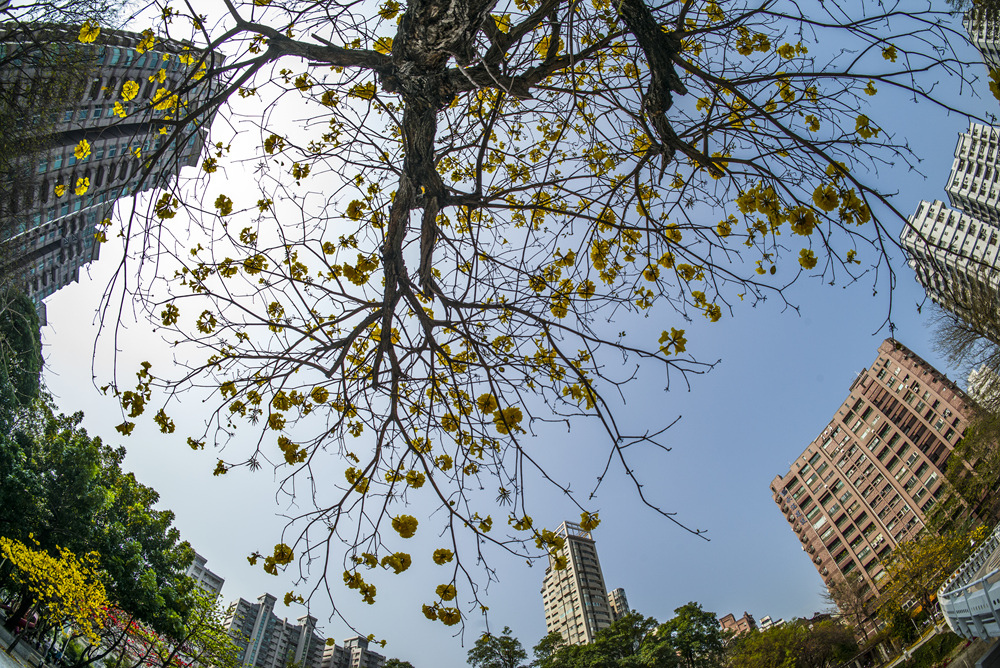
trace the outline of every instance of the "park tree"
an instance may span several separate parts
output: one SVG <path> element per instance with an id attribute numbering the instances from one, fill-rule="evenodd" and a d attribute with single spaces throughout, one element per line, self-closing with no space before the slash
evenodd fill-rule
<path id="1" fill-rule="evenodd" d="M 857 650 L 857 643 L 851 629 L 833 620 L 810 622 L 806 620 L 797 620 L 762 632 L 744 634 L 735 641 L 730 658 L 731 665 L 747 668 L 831 668 L 842 664 L 853 657 Z"/>
<path id="2" fill-rule="evenodd" d="M 505 626 L 500 635 L 495 635 L 487 632 L 481 635 L 472 648 L 468 652 L 467 663 L 475 668 L 526 668 L 527 654 L 519 640 L 511 635 L 511 629 Z"/>
<path id="3" fill-rule="evenodd" d="M 191 583 L 184 573 L 195 556 L 189 545 L 181 540 L 171 511 L 156 508 L 159 494 L 120 469 L 126 452 L 105 445 L 100 438 L 90 436 L 81 426 L 82 412 L 69 416 L 57 413 L 48 396 L 17 412 L 14 431 L 0 437 L 0 535 L 25 542 L 32 540 L 55 555 L 60 547 L 81 554 L 96 550 L 102 571 L 106 574 L 108 593 L 115 603 L 162 633 L 179 633 L 190 607 Z"/>
<path id="4" fill-rule="evenodd" d="M 717 322 L 768 299 L 791 305 L 788 288 L 798 280 L 893 285 L 886 254 L 902 219 L 880 187 L 879 168 L 917 159 L 870 102 L 888 94 L 934 104 L 938 79 L 967 80 L 946 11 L 900 3 L 594 0 L 385 0 L 370 12 L 305 0 L 227 1 L 221 16 L 199 16 L 190 7 L 156 3 L 161 17 L 143 39 L 190 38 L 204 49 L 183 54 L 188 79 L 135 116 L 161 121 L 170 141 L 138 159 L 154 162 L 207 118 L 251 118 L 256 131 L 234 134 L 218 121 L 195 184 L 164 190 L 120 222 L 126 252 L 118 273 L 184 362 L 179 372 L 143 365 L 136 385 L 119 377 L 106 386 L 125 411 L 118 431 L 128 435 L 143 414 L 171 434 L 182 393 L 192 390 L 216 405 L 202 432 L 181 435 L 195 449 L 229 444 L 214 473 L 274 467 L 288 496 L 309 488 L 309 503 L 282 534 L 249 558 L 272 575 L 297 560 L 307 597 L 344 585 L 372 604 L 380 581 L 404 570 L 414 558 L 405 542 L 419 530 L 443 537 L 431 555 L 448 580 L 421 604 L 426 617 L 452 626 L 478 610 L 491 547 L 529 559 L 559 552 L 559 536 L 534 522 L 529 485 L 544 479 L 577 505 L 587 530 L 599 524 L 595 496 L 606 473 L 621 471 L 643 503 L 687 529 L 646 487 L 632 460 L 642 449 L 662 450 L 665 425 L 626 426 L 616 418 L 616 399 L 638 375 L 657 374 L 668 388 L 712 367 L 687 321 Z M 606 437 L 606 450 L 584 456 L 602 462 L 587 493 L 540 464 L 529 437 L 553 421 L 597 426 Z M 254 185 L 235 192 L 220 179 L 252 162 Z M 632 323 L 663 322 L 655 334 L 628 335 Z M 113 329 L 115 303 L 131 303 L 109 293 L 104 322 Z M 204 85 L 212 86 L 209 101 L 191 102 Z"/>
<path id="5" fill-rule="evenodd" d="M 45 630 L 58 629 L 68 624 L 91 642 L 97 642 L 109 604 L 98 568 L 98 554 L 92 552 L 79 556 L 64 548 L 57 549 L 57 557 L 37 545 L 31 546 L 16 540 L 0 537 L 0 555 L 14 585 L 19 588 L 19 603 L 5 623 L 12 630 L 30 611 L 37 615 Z M 14 639 L 7 649 L 8 654 L 26 631 L 26 626 Z"/>
<path id="6" fill-rule="evenodd" d="M 824 597 L 830 602 L 836 605 L 844 619 L 848 621 L 863 637 L 867 641 L 869 634 L 868 629 L 869 621 L 876 612 L 876 598 L 872 592 L 870 587 L 861 576 L 856 573 L 851 573 L 845 576 L 832 578 L 828 583 Z"/>
<path id="7" fill-rule="evenodd" d="M 666 639 L 679 660 L 679 668 L 714 668 L 723 665 L 723 659 L 727 632 L 723 631 L 714 613 L 703 610 L 700 604 L 693 602 L 689 603 L 674 610 L 676 616 L 659 626 L 656 636 Z"/>
<path id="8" fill-rule="evenodd" d="M 558 632 L 549 633 L 534 647 L 535 661 L 531 664 L 536 668 L 589 668 L 594 666 L 624 668 L 673 668 L 678 665 L 678 654 L 672 643 L 657 631 L 659 624 L 655 619 L 632 612 L 616 620 L 608 627 L 598 632 L 591 643 L 580 645 L 567 644 Z"/>
<path id="9" fill-rule="evenodd" d="M 414 668 L 410 662 L 408 661 L 401 660 L 397 658 L 389 658 L 386 662 L 382 668 Z"/>
<path id="10" fill-rule="evenodd" d="M 885 563 L 886 576 L 880 590 L 878 605 L 880 617 L 886 620 L 898 611 L 908 609 L 911 601 L 917 602 L 926 613 L 932 615 L 936 592 L 972 550 L 974 544 L 986 534 L 986 530 L 977 529 L 972 532 L 955 532 L 938 535 L 924 530 L 915 539 L 896 545 Z"/>

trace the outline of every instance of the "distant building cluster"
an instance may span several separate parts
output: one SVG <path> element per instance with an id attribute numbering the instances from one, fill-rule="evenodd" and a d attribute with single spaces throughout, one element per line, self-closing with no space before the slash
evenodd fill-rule
<path id="1" fill-rule="evenodd" d="M 757 630 L 757 625 L 753 617 L 748 612 L 744 612 L 742 617 L 736 618 L 734 614 L 730 613 L 719 619 L 720 626 L 723 630 L 732 632 L 737 635 Z"/>
<path id="2" fill-rule="evenodd" d="M 264 594 L 258 598 L 256 603 L 240 598 L 228 606 L 224 625 L 239 648 L 238 662 L 244 668 L 358 668 L 381 668 L 387 660 L 384 656 L 370 649 L 368 639 L 360 636 L 346 639 L 341 647 L 335 644 L 327 645 L 326 638 L 316 632 L 317 620 L 309 615 L 302 616 L 294 623 L 278 617 L 273 611 L 277 598 L 270 594 Z M 211 594 L 219 596 L 225 579 L 207 568 L 207 559 L 198 553 L 186 572 L 199 588 Z"/>
<path id="3" fill-rule="evenodd" d="M 317 620 L 309 615 L 301 616 L 295 624 L 274 614 L 275 597 L 265 593 L 255 603 L 242 598 L 230 605 L 225 624 L 241 649 L 237 660 L 244 668 L 285 668 L 293 665 L 298 668 L 380 668 L 385 662 L 385 657 L 369 649 L 369 643 L 366 638 L 356 637 L 345 640 L 343 646 L 329 645 L 316 631 Z"/>

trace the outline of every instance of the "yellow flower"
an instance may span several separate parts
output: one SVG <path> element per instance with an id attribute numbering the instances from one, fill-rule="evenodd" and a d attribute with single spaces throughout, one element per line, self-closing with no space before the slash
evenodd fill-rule
<path id="1" fill-rule="evenodd" d="M 60 184 L 55 186 L 54 190 L 56 197 L 62 197 L 66 190 L 66 185 Z"/>
<path id="2" fill-rule="evenodd" d="M 77 160 L 83 160 L 91 154 L 91 145 L 86 139 L 82 139 L 74 149 L 74 155 Z"/>
<path id="3" fill-rule="evenodd" d="M 140 54 L 144 53 L 154 47 L 155 43 L 155 38 L 152 30 L 146 29 L 141 34 L 142 38 L 139 43 L 135 47 L 135 51 Z"/>
<path id="4" fill-rule="evenodd" d="M 123 84 L 121 94 L 123 100 L 130 101 L 138 95 L 140 88 L 138 83 L 130 79 Z"/>
<path id="5" fill-rule="evenodd" d="M 802 249 L 800 252 L 799 263 L 804 269 L 809 270 L 814 268 L 817 264 L 817 260 L 812 250 L 806 249 Z"/>
<path id="6" fill-rule="evenodd" d="M 811 234 L 816 224 L 815 216 L 812 210 L 806 207 L 797 207 L 790 212 L 791 229 L 794 233 L 805 236 Z"/>
<path id="7" fill-rule="evenodd" d="M 414 536 L 418 526 L 418 522 L 416 518 L 410 515 L 403 514 L 392 519 L 392 528 L 398 532 L 402 538 L 410 538 Z"/>
<path id="8" fill-rule="evenodd" d="M 435 592 L 442 600 L 447 601 L 453 600 L 457 594 L 456 588 L 451 584 L 442 584 L 437 586 Z"/>
<path id="9" fill-rule="evenodd" d="M 589 532 L 596 528 L 600 524 L 599 513 L 589 513 L 585 512 L 581 514 L 581 518 L 580 527 L 585 531 Z"/>
<path id="10" fill-rule="evenodd" d="M 391 567 L 396 574 L 398 574 L 408 569 L 411 564 L 411 558 L 409 554 L 401 552 L 398 552 L 382 558 L 381 564 L 384 568 Z"/>
<path id="11" fill-rule="evenodd" d="M 127 114 L 125 107 L 120 102 L 116 101 L 113 110 L 116 115 L 122 118 L 125 118 Z"/>
<path id="12" fill-rule="evenodd" d="M 460 612 L 457 608 L 449 607 L 443 607 L 437 610 L 437 617 L 446 625 L 451 626 L 461 622 L 461 616 Z"/>
<path id="13" fill-rule="evenodd" d="M 78 196 L 82 196 L 88 191 L 90 186 L 90 182 L 89 178 L 85 177 L 83 178 L 78 178 L 74 192 Z"/>
<path id="14" fill-rule="evenodd" d="M 101 28 L 96 24 L 88 20 L 81 27 L 78 39 L 81 43 L 92 43 L 97 39 L 100 34 Z"/>
<path id="15" fill-rule="evenodd" d="M 425 481 L 425 475 L 422 473 L 411 469 L 406 476 L 406 480 L 408 485 L 416 489 L 422 487 Z"/>
<path id="16" fill-rule="evenodd" d="M 897 57 L 897 49 L 891 45 L 882 49 L 882 54 L 883 58 L 892 62 L 895 62 Z"/>
<path id="17" fill-rule="evenodd" d="M 434 551 L 433 558 L 434 563 L 441 565 L 452 561 L 454 555 L 452 551 L 448 549 L 441 548 Z"/>
<path id="18" fill-rule="evenodd" d="M 388 55 L 392 52 L 393 40 L 391 37 L 382 37 L 375 40 L 374 50 L 381 54 Z"/>
<path id="19" fill-rule="evenodd" d="M 839 202 L 839 197 L 835 188 L 831 185 L 819 185 L 814 192 L 813 201 L 817 207 L 827 212 L 831 211 L 837 207 Z"/>
<path id="20" fill-rule="evenodd" d="M 215 201 L 214 205 L 219 211 L 219 216 L 225 216 L 232 213 L 233 203 L 231 199 L 224 194 L 220 194 Z"/>
<path id="21" fill-rule="evenodd" d="M 507 434 L 512 430 L 516 430 L 523 418 L 522 412 L 520 408 L 516 406 L 512 406 L 502 410 L 497 410 L 494 414 L 494 425 L 498 432 L 502 434 Z"/>
<path id="22" fill-rule="evenodd" d="M 477 400 L 477 406 L 482 413 L 491 413 L 498 409 L 498 403 L 496 397 L 491 393 L 481 394 Z"/>

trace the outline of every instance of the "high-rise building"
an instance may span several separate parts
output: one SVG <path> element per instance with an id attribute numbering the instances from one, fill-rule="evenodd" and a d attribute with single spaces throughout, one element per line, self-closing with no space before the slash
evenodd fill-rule
<path id="1" fill-rule="evenodd" d="M 195 584 L 204 591 L 216 596 L 220 595 L 225 579 L 210 570 L 206 567 L 207 559 L 199 554 L 195 553 L 195 559 L 189 567 L 186 574 L 194 580 Z"/>
<path id="2" fill-rule="evenodd" d="M 942 201 L 921 201 L 899 239 L 909 255 L 909 264 L 932 301 L 968 319 L 977 300 L 989 295 L 992 300 L 1000 297 L 1000 227 L 957 210 L 948 209 Z"/>
<path id="3" fill-rule="evenodd" d="M 273 611 L 276 598 L 269 594 L 263 594 L 256 604 L 241 598 L 231 605 L 224 624 L 240 648 L 238 660 L 245 668 L 284 668 L 291 662 L 302 668 L 322 668 L 324 656 L 325 640 L 316 633 L 316 619 L 307 615 L 299 618 L 297 624 L 278 618 Z"/>
<path id="4" fill-rule="evenodd" d="M 951 381 L 899 342 L 888 338 L 878 348 L 878 356 L 870 367 L 860 372 L 849 388 L 849 394 L 830 422 L 794 462 L 787 473 L 775 477 L 770 486 L 775 501 L 826 584 L 854 575 L 860 577 L 862 586 L 873 597 L 885 573 L 882 563 L 895 546 L 914 537 L 923 527 L 927 514 L 946 491 L 941 472 L 968 423 L 973 402 Z"/>
<path id="5" fill-rule="evenodd" d="M 167 123 L 177 114 L 164 90 L 178 93 L 180 104 L 196 109 L 213 91 L 212 77 L 198 77 L 200 53 L 177 41 L 156 41 L 150 49 L 142 35 L 104 28 L 94 43 L 79 43 L 80 26 L 0 24 L 0 55 L 16 53 L 28 38 L 72 59 L 73 76 L 60 78 L 50 59 L 5 58 L 0 69 L 0 84 L 17 90 L 59 81 L 61 96 L 58 103 L 24 121 L 29 128 L 37 127 L 46 136 L 44 148 L 21 159 L 16 180 L 6 186 L 0 204 L 0 218 L 7 218 L 2 244 L 9 249 L 5 273 L 13 273 L 37 304 L 60 287 L 77 280 L 80 268 L 98 257 L 100 246 L 94 239 L 101 221 L 110 217 L 117 198 L 168 185 L 184 166 L 196 165 L 204 146 L 206 124 L 186 126 L 178 137 Z M 89 154 L 79 159 L 74 151 L 83 139 L 89 143 Z M 205 72 L 222 62 L 221 56 L 209 53 Z"/>
<path id="6" fill-rule="evenodd" d="M 590 533 L 582 529 L 578 524 L 567 521 L 558 526 L 556 534 L 565 540 L 558 556 L 565 558 L 565 568 L 555 569 L 557 564 L 553 555 L 549 554 L 549 564 L 545 572 L 542 590 L 547 632 L 559 632 L 568 644 L 586 644 L 592 641 L 599 631 L 612 625 L 612 612 L 608 602 L 604 580 L 594 541 Z"/>
<path id="7" fill-rule="evenodd" d="M 607 592 L 607 599 L 612 614 L 613 622 L 630 613 L 630 609 L 625 592 L 624 588 L 617 588 Z"/>
<path id="8" fill-rule="evenodd" d="M 1000 225 L 1000 147 L 1000 130 L 992 126 L 970 121 L 969 131 L 960 133 L 954 154 L 953 166 L 945 188 L 948 194 L 951 205 L 981 221 L 986 221 L 994 227 Z"/>
<path id="9" fill-rule="evenodd" d="M 326 647 L 323 656 L 322 668 L 380 668 L 384 665 L 386 660 L 384 656 L 369 649 L 369 641 L 366 637 L 357 636 L 345 640 L 343 647 L 332 645 Z"/>
<path id="10" fill-rule="evenodd" d="M 965 14 L 963 22 L 972 43 L 981 53 L 985 64 L 991 69 L 1000 67 L 1000 23 L 997 19 L 997 10 L 974 7 Z"/>

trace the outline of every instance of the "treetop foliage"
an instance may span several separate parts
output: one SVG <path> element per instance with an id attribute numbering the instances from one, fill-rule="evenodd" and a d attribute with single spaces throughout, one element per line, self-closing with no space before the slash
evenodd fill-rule
<path id="1" fill-rule="evenodd" d="M 297 0 L 226 1 L 223 16 L 201 17 L 189 7 L 157 3 L 160 20 L 143 34 L 142 49 L 155 49 L 167 38 L 193 38 L 205 51 L 188 51 L 189 79 L 137 113 L 176 137 L 217 111 L 228 123 L 249 122 L 256 131 L 236 134 L 217 121 L 194 190 L 166 190 L 123 223 L 127 263 L 139 263 L 141 299 L 153 324 L 188 351 L 180 377 L 144 363 L 134 386 L 120 378 L 105 388 L 122 403 L 124 435 L 147 413 L 168 434 L 179 394 L 192 390 L 217 403 L 204 432 L 184 435 L 192 449 L 229 444 L 214 473 L 273 465 L 290 497 L 308 488 L 309 503 L 276 544 L 249 557 L 272 574 L 296 560 L 311 595 L 344 585 L 372 604 L 380 571 L 403 572 L 413 560 L 405 540 L 428 530 L 441 536 L 433 555 L 444 580 L 422 605 L 425 616 L 451 626 L 484 607 L 480 588 L 493 577 L 483 548 L 490 545 L 526 559 L 560 551 L 560 537 L 535 522 L 526 491 L 543 480 L 576 504 L 586 527 L 598 526 L 597 502 L 542 465 L 529 438 L 551 421 L 594 425 L 608 437 L 592 493 L 612 468 L 627 475 L 643 503 L 684 526 L 645 491 L 631 461 L 636 451 L 662 449 L 662 425 L 626 427 L 615 418 L 616 395 L 641 373 L 660 373 L 666 386 L 710 369 L 686 322 L 698 317 L 711 324 L 770 298 L 789 304 L 785 290 L 797 280 L 895 282 L 885 257 L 901 218 L 878 182 L 878 171 L 896 161 L 914 163 L 905 141 L 870 105 L 881 90 L 932 104 L 939 79 L 968 80 L 946 12 L 907 4 L 607 0 L 385 0 L 376 7 Z M 236 193 L 217 186 L 218 174 L 253 163 L 254 182 Z M 630 325 L 648 316 L 663 324 L 654 335 L 625 336 Z M 215 91 L 204 102 L 178 95 L 203 78 Z M 197 232 L 187 239 L 169 222 L 183 210 Z M 92 25 L 79 38 L 101 43 Z M 327 457 L 338 462 L 332 481 Z"/>

